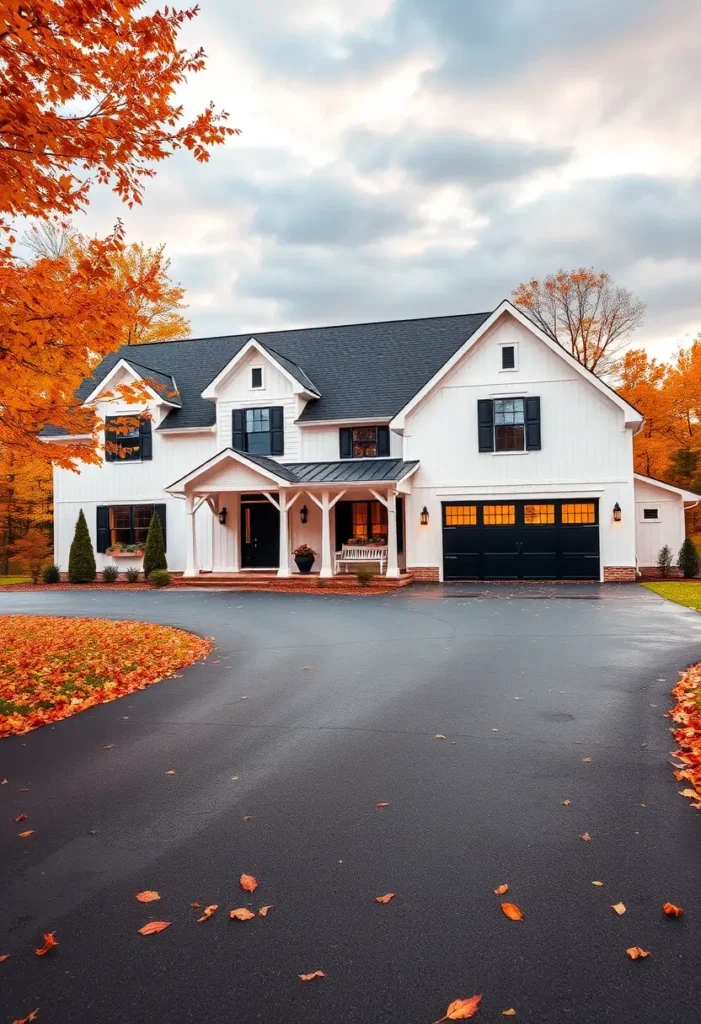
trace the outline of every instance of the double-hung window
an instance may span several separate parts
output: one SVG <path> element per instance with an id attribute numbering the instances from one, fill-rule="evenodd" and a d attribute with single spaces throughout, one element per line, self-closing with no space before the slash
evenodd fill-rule
<path id="1" fill-rule="evenodd" d="M 508 453 L 538 450 L 541 448 L 541 430 L 540 397 L 509 397 L 478 400 L 478 446 L 480 452 Z"/>
<path id="2" fill-rule="evenodd" d="M 494 451 L 523 451 L 525 447 L 525 415 L 523 398 L 515 398 L 513 399 L 498 399 L 494 401 Z"/>
<path id="3" fill-rule="evenodd" d="M 107 417 L 105 425 L 105 438 L 106 442 L 105 457 L 106 461 L 115 462 L 152 460 L 152 439 L 151 420 L 142 417 L 136 424 L 137 414 L 129 415 Z"/>
<path id="4" fill-rule="evenodd" d="M 268 456 L 284 455 L 284 407 L 258 407 L 254 408 L 232 410 L 232 447 L 237 450 L 257 455 Z"/>

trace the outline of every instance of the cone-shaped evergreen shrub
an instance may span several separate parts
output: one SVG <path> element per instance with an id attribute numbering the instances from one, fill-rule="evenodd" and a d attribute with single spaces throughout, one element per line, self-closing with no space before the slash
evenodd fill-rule
<path id="1" fill-rule="evenodd" d="M 82 508 L 77 519 L 74 537 L 70 548 L 68 568 L 68 578 L 71 583 L 92 583 L 96 578 L 96 563 L 88 528 Z"/>
<path id="2" fill-rule="evenodd" d="M 160 517 L 154 512 L 150 522 L 143 560 L 143 568 L 144 576 L 147 580 L 153 571 L 168 569 Z"/>
<path id="3" fill-rule="evenodd" d="M 698 575 L 701 568 L 701 563 L 697 549 L 691 538 L 687 537 L 684 541 L 680 549 L 678 559 L 678 565 L 681 570 L 685 578 L 692 578 Z"/>

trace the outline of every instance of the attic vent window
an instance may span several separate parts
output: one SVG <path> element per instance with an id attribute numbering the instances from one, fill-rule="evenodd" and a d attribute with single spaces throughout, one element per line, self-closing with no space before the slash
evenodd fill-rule
<path id="1" fill-rule="evenodd" d="M 643 509 L 643 519 L 647 521 L 659 521 L 659 507 L 647 507 Z"/>
<path id="2" fill-rule="evenodd" d="M 261 389 L 263 386 L 263 371 L 262 367 L 251 367 L 251 389 Z"/>
<path id="3" fill-rule="evenodd" d="M 516 368 L 515 353 L 515 346 L 511 345 L 504 345 L 501 347 L 502 365 L 502 369 L 507 370 L 512 370 Z"/>

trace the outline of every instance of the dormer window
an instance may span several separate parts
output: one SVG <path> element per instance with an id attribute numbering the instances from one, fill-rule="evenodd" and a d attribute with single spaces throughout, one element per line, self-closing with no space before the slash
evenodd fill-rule
<path id="1" fill-rule="evenodd" d="M 263 368 L 259 366 L 251 367 L 251 381 L 250 385 L 251 389 L 263 389 Z"/>

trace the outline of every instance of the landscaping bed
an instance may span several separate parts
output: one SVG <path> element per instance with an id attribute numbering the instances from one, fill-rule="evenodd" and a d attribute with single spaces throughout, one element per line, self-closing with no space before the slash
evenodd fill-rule
<path id="1" fill-rule="evenodd" d="M 148 623 L 40 616 L 0 616 L 0 737 L 25 733 L 46 724 L 55 722 L 94 705 L 108 702 L 147 686 L 208 655 L 213 647 L 211 641 L 180 629 Z"/>
<path id="2" fill-rule="evenodd" d="M 677 781 L 685 787 L 679 793 L 690 799 L 694 808 L 701 811 L 701 663 L 692 666 L 681 674 L 679 682 L 671 692 L 676 702 L 670 716 L 677 728 L 672 732 L 679 748 L 673 755 L 682 766 L 674 771 Z"/>

